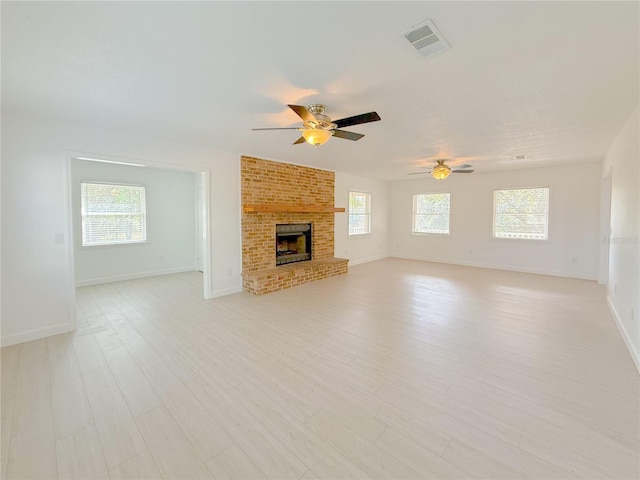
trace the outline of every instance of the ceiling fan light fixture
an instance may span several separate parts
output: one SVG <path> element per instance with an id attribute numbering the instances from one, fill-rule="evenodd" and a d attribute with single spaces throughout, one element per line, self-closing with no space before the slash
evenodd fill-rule
<path id="1" fill-rule="evenodd" d="M 316 128 L 307 129 L 302 132 L 302 135 L 307 143 L 315 146 L 319 146 L 324 144 L 330 139 L 333 134 L 333 132 L 329 130 L 320 129 Z"/>
<path id="2" fill-rule="evenodd" d="M 451 173 L 451 169 L 446 165 L 442 164 L 439 164 L 434 167 L 432 172 L 431 173 L 433 177 L 434 178 L 438 180 L 442 180 L 447 178 L 450 174 Z"/>

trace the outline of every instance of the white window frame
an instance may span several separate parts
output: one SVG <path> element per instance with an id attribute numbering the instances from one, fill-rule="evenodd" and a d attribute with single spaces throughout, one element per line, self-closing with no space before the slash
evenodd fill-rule
<path id="1" fill-rule="evenodd" d="M 82 180 L 80 186 L 80 214 L 81 220 L 80 243 L 82 247 L 91 248 L 98 247 L 124 245 L 141 244 L 147 243 L 147 225 L 146 202 L 146 189 L 145 185 L 137 184 L 125 184 L 112 182 L 96 181 L 88 181 Z M 94 242 L 87 241 L 87 231 L 86 233 L 87 224 L 84 219 L 90 216 L 102 216 L 125 215 L 130 214 L 130 212 L 115 212 L 111 211 L 103 212 L 88 212 L 85 199 L 85 185 L 98 185 L 116 187 L 130 187 L 142 189 L 142 195 L 139 214 L 142 218 L 142 238 L 134 240 L 128 239 L 103 241 L 101 242 L 94 241 Z"/>
<path id="2" fill-rule="evenodd" d="M 451 192 L 429 192 L 427 193 L 421 193 L 413 195 L 413 205 L 412 228 L 412 233 L 416 235 L 427 235 L 446 236 L 450 236 L 451 228 Z M 427 215 L 417 213 L 418 197 L 423 196 L 429 196 L 431 195 L 447 195 L 449 200 L 448 205 L 449 208 L 447 214 L 447 232 L 429 231 L 418 231 L 416 226 L 417 222 L 416 222 L 418 215 Z"/>
<path id="3" fill-rule="evenodd" d="M 539 242 L 549 241 L 549 225 L 550 203 L 550 198 L 551 194 L 550 187 L 546 186 L 533 186 L 529 187 L 519 187 L 498 189 L 494 190 L 493 199 L 493 218 L 492 235 L 494 239 L 499 240 L 534 241 Z M 538 215 L 543 214 L 546 218 L 544 236 L 536 238 L 533 234 L 511 234 L 505 233 L 501 235 L 497 234 L 497 223 L 498 218 L 497 209 L 497 200 L 499 192 L 509 191 L 538 190 L 543 189 L 547 191 L 547 198 L 546 211 L 542 213 L 528 213 L 524 212 L 520 213 L 513 213 L 513 215 Z"/>
<path id="4" fill-rule="evenodd" d="M 372 234 L 371 233 L 371 193 L 361 190 L 350 189 L 348 192 L 348 237 L 358 237 Z M 367 211 L 363 213 L 359 212 L 355 213 L 351 211 L 351 199 L 352 195 L 364 195 L 366 199 L 365 204 L 366 210 Z M 352 232 L 351 217 L 357 215 L 366 217 L 366 224 L 367 226 L 366 231 L 360 232 Z"/>

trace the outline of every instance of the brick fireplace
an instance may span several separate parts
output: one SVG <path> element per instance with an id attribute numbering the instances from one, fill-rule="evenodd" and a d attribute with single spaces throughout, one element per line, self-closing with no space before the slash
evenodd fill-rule
<path id="1" fill-rule="evenodd" d="M 243 289 L 253 294 L 263 294 L 341 274 L 347 273 L 348 260 L 334 257 L 334 219 L 336 210 L 334 202 L 334 172 L 243 156 L 241 160 L 242 223 L 242 245 Z M 311 259 L 276 265 L 277 252 L 279 247 L 276 238 L 277 225 L 309 225 L 311 241 Z M 299 229 L 292 228 L 291 233 L 303 233 Z"/>

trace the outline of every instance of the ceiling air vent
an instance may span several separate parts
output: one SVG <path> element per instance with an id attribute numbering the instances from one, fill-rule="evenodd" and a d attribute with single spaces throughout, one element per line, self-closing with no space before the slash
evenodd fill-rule
<path id="1" fill-rule="evenodd" d="M 450 48 L 449 44 L 447 42 L 431 20 L 427 20 L 413 27 L 408 31 L 404 33 L 404 37 L 414 46 L 419 53 L 426 57 L 442 52 Z"/>

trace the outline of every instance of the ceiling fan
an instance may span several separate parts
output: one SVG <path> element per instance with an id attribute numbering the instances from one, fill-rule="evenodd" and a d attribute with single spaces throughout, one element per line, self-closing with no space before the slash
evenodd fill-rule
<path id="1" fill-rule="evenodd" d="M 361 124 L 373 122 L 381 120 L 380 116 L 375 112 L 371 112 L 341 119 L 332 121 L 331 118 L 324 114 L 326 107 L 321 104 L 314 104 L 307 107 L 296 105 L 288 105 L 303 121 L 303 127 L 267 128 L 256 128 L 251 130 L 299 130 L 303 135 L 292 144 L 300 144 L 306 142 L 312 145 L 317 146 L 324 144 L 333 136 L 344 139 L 357 141 L 365 135 L 343 130 L 340 128 Z"/>
<path id="2" fill-rule="evenodd" d="M 436 164 L 431 172 L 415 172 L 407 174 L 409 175 L 418 175 L 423 174 L 430 173 L 435 179 L 440 180 L 446 179 L 451 173 L 473 173 L 475 170 L 469 170 L 472 166 L 469 164 L 458 165 L 454 171 L 449 166 L 445 164 L 446 159 L 438 159 Z M 428 167 L 422 167 L 425 168 L 430 168 Z"/>

